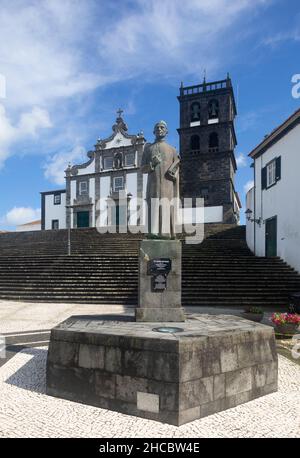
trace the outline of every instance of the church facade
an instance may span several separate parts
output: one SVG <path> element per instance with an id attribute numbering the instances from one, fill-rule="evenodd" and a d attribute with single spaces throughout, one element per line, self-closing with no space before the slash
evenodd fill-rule
<path id="1" fill-rule="evenodd" d="M 141 163 L 146 140 L 142 132 L 135 135 L 128 134 L 128 128 L 122 117 L 122 111 L 118 110 L 118 118 L 112 128 L 111 136 L 103 140 L 98 140 L 93 150 L 87 153 L 88 162 L 77 165 L 69 165 L 65 173 L 66 185 L 65 189 L 41 193 L 42 203 L 42 230 L 90 227 L 106 228 L 112 226 L 126 229 L 127 223 L 131 228 L 142 231 L 146 224 L 144 206 L 147 184 L 147 175 L 141 172 Z M 191 205 L 182 212 L 182 222 L 238 223 L 240 203 L 234 188 L 234 178 L 236 167 L 234 152 L 236 141 L 234 130 L 234 117 L 236 112 L 231 81 L 228 79 L 217 83 L 204 83 L 200 85 L 185 88 L 181 86 L 179 95 L 180 111 L 180 126 L 178 130 L 180 142 L 181 170 L 180 169 L 181 198 L 188 197 L 193 203 L 193 198 L 203 197 L 205 206 L 200 216 L 196 216 Z"/>
<path id="2" fill-rule="evenodd" d="M 119 110 L 116 122 L 112 128 L 113 132 L 111 136 L 103 140 L 98 140 L 93 151 L 89 151 L 87 155 L 89 160 L 84 164 L 69 166 L 66 171 L 66 190 L 42 193 L 42 229 L 51 229 L 95 227 L 97 223 L 103 226 L 109 225 L 109 219 L 111 224 L 117 226 L 124 225 L 122 210 L 125 202 L 128 215 L 136 216 L 137 209 L 132 206 L 136 203 L 136 198 L 143 200 L 145 195 L 145 188 L 146 184 L 140 168 L 145 142 L 143 134 L 132 135 L 128 134 L 128 129 Z M 113 213 L 109 215 L 101 206 L 109 201 L 115 204 Z M 129 222 L 133 225 L 143 224 L 136 219 Z"/>

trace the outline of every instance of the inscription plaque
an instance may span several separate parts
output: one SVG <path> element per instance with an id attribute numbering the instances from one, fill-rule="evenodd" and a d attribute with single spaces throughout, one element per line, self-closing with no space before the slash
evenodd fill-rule
<path id="1" fill-rule="evenodd" d="M 167 275 L 171 270 L 172 266 L 172 262 L 171 259 L 167 258 L 155 258 L 151 260 L 150 260 L 148 264 L 148 274 L 152 275 L 165 274 Z"/>
<path id="2" fill-rule="evenodd" d="M 164 291 L 167 287 L 167 275 L 163 274 L 159 274 L 152 277 L 152 291 L 155 292 L 159 292 Z"/>

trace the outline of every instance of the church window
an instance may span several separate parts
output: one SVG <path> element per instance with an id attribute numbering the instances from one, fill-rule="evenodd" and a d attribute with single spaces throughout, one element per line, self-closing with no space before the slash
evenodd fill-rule
<path id="1" fill-rule="evenodd" d="M 129 152 L 131 153 L 127 153 L 125 157 L 125 165 L 128 166 L 134 166 L 135 164 L 135 153 L 133 152 Z"/>
<path id="2" fill-rule="evenodd" d="M 195 102 L 191 104 L 190 111 L 190 120 L 191 122 L 200 121 L 200 104 L 197 102 Z"/>
<path id="3" fill-rule="evenodd" d="M 61 203 L 61 194 L 54 194 L 54 205 L 60 205 Z"/>
<path id="4" fill-rule="evenodd" d="M 191 136 L 190 145 L 190 149 L 193 150 L 199 150 L 200 148 L 200 140 L 198 135 L 193 135 Z"/>
<path id="5" fill-rule="evenodd" d="M 114 187 L 113 185 L 114 192 L 117 192 L 121 190 L 124 190 L 124 177 L 114 177 Z"/>
<path id="6" fill-rule="evenodd" d="M 217 149 L 219 146 L 219 138 L 217 133 L 215 132 L 214 132 L 210 134 L 209 139 L 209 148 L 212 149 Z"/>
<path id="7" fill-rule="evenodd" d="M 87 181 L 83 181 L 79 183 L 79 194 L 82 195 L 87 194 L 88 190 L 88 185 Z"/>
<path id="8" fill-rule="evenodd" d="M 105 157 L 104 160 L 104 169 L 112 169 L 113 167 L 113 158 L 111 157 Z"/>
<path id="9" fill-rule="evenodd" d="M 214 99 L 213 99 L 209 102 L 208 107 L 208 119 L 211 120 L 218 120 L 219 116 L 219 104 L 218 100 Z"/>

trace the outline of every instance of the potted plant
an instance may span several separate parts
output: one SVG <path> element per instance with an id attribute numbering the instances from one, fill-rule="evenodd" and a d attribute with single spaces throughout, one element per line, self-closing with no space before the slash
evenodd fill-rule
<path id="1" fill-rule="evenodd" d="M 255 306 L 246 308 L 244 312 L 242 312 L 242 316 L 247 319 L 252 320 L 250 321 L 260 322 L 262 321 L 264 314 L 263 310 L 257 307 L 253 307 Z"/>
<path id="2" fill-rule="evenodd" d="M 279 334 L 288 335 L 292 335 L 296 333 L 298 329 L 300 322 L 300 315 L 296 314 L 288 313 L 273 313 L 271 320 L 275 325 L 275 332 Z"/>

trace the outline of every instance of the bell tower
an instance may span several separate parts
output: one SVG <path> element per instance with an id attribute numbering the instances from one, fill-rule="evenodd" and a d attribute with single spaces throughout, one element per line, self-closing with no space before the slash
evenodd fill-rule
<path id="1" fill-rule="evenodd" d="M 234 95 L 231 80 L 229 76 L 224 80 L 208 83 L 204 80 L 202 84 L 185 87 L 181 83 L 180 92 L 178 98 L 180 106 L 180 126 L 178 130 L 180 141 L 181 169 L 181 196 L 190 198 L 203 197 L 206 207 L 223 207 L 223 223 L 237 223 L 239 219 L 240 202 L 234 186 L 234 179 L 237 168 L 234 154 L 234 150 L 237 143 L 234 125 L 234 120 L 237 113 Z M 211 208 L 212 214 L 215 209 Z"/>

